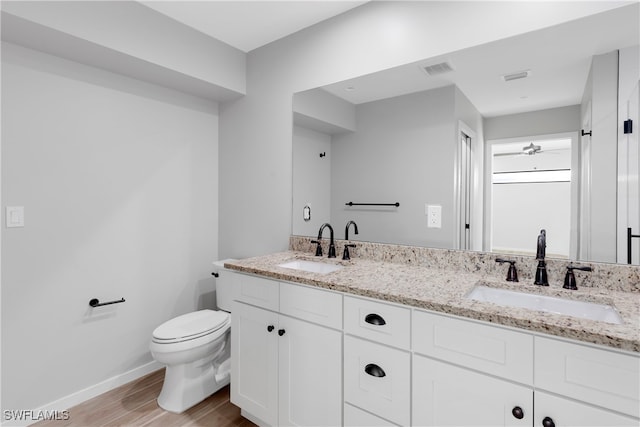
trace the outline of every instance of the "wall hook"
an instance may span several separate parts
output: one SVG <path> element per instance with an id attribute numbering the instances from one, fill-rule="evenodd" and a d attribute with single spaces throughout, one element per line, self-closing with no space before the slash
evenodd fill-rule
<path id="1" fill-rule="evenodd" d="M 581 131 L 581 136 L 585 136 L 587 135 L 592 136 L 592 131 L 586 132 L 585 132 L 583 128 Z"/>
<path id="2" fill-rule="evenodd" d="M 319 154 L 319 157 L 322 158 L 326 156 L 326 152 L 323 152 Z"/>

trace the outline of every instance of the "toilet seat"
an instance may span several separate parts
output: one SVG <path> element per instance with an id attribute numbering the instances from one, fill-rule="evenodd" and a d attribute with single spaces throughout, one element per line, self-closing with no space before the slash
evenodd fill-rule
<path id="1" fill-rule="evenodd" d="M 152 337 L 152 341 L 159 344 L 170 344 L 193 340 L 213 334 L 216 336 L 208 337 L 211 341 L 226 332 L 230 323 L 230 316 L 228 312 L 210 310 L 206 309 L 181 315 L 166 322 L 157 327 L 153 332 Z M 220 333 L 215 334 L 216 330 Z"/>

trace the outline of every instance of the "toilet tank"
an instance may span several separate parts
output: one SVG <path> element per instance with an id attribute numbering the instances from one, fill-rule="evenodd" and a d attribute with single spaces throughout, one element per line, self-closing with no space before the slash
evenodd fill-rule
<path id="1" fill-rule="evenodd" d="M 239 288 L 235 284 L 237 281 L 237 273 L 235 273 L 231 270 L 224 268 L 224 262 L 236 261 L 233 259 L 226 259 L 214 262 L 214 273 L 218 273 L 218 277 L 215 279 L 216 287 L 216 294 L 217 308 L 231 313 L 231 302 L 235 299 L 234 294 Z"/>

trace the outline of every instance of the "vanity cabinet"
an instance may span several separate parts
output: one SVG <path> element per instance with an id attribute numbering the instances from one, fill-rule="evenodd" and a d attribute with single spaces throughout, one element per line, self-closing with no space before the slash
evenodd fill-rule
<path id="1" fill-rule="evenodd" d="M 242 409 L 244 414 L 257 421 L 271 425 L 342 425 L 342 332 L 324 325 L 342 325 L 342 298 L 340 294 L 248 276 L 241 276 L 239 280 L 263 280 L 277 296 L 278 306 L 261 307 L 245 302 L 250 301 L 255 305 L 257 300 L 253 295 L 248 298 L 238 295 L 232 306 L 231 352 L 232 358 L 231 401 Z M 299 319 L 284 313 L 298 313 Z"/>
<path id="2" fill-rule="evenodd" d="M 638 426 L 639 402 L 640 357 L 622 352 L 568 342 L 417 310 L 413 312 L 413 323 L 412 424 L 418 426 L 472 425 L 558 427 L 567 426 Z"/>
<path id="3" fill-rule="evenodd" d="M 345 296 L 344 301 L 345 330 L 344 345 L 344 390 L 346 403 L 388 421 L 389 425 L 396 424 L 405 426 L 410 424 L 411 380 L 410 329 L 411 312 L 409 308 L 364 299 Z M 354 412 L 349 408 L 345 407 L 345 414 Z M 350 418 L 345 420 L 345 425 L 353 422 Z"/>
<path id="4" fill-rule="evenodd" d="M 270 425 L 421 426 L 473 425 L 556 427 L 574 426 L 638 426 L 640 419 L 640 354 L 574 341 L 527 331 L 308 286 L 281 282 L 251 275 L 234 273 L 231 346 L 232 364 L 231 401 L 242 408 L 243 415 L 257 423 Z"/>

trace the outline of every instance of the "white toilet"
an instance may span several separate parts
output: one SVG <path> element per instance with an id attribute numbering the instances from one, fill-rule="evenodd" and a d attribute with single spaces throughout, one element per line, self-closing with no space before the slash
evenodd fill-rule
<path id="1" fill-rule="evenodd" d="M 230 382 L 230 335 L 231 283 L 227 274 L 222 274 L 224 260 L 215 263 L 218 275 L 216 282 L 216 297 L 219 311 L 206 309 L 185 314 L 172 319 L 162 324 L 153 331 L 150 350 L 155 360 L 166 365 L 164 383 L 157 402 L 160 407 L 171 412 L 180 413 L 200 402 Z"/>

